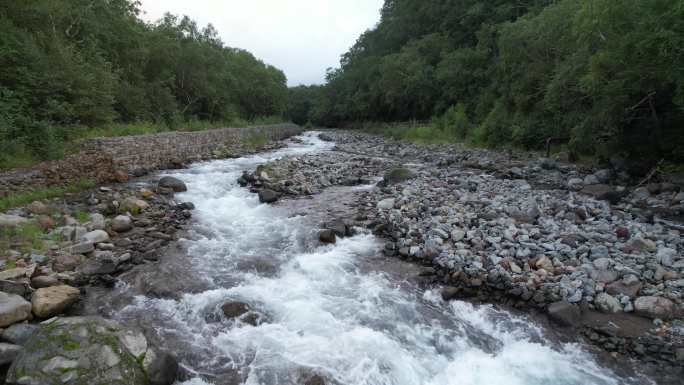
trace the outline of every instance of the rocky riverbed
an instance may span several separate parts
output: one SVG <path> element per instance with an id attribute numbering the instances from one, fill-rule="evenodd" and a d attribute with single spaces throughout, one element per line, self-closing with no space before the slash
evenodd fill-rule
<path id="1" fill-rule="evenodd" d="M 684 263 L 680 221 L 684 199 L 679 179 L 653 179 L 635 187 L 617 159 L 610 168 L 594 170 L 530 154 L 477 150 L 454 146 L 419 146 L 348 131 L 326 131 L 313 141 L 311 135 L 290 141 L 291 149 L 266 156 L 198 165 L 169 176 L 142 178 L 0 213 L 4 267 L 0 273 L 0 359 L 10 384 L 90 383 L 95 377 L 115 383 L 241 383 L 255 377 L 271 384 L 380 383 L 412 375 L 443 385 L 469 359 L 498 368 L 491 373 L 460 373 L 485 378 L 518 366 L 508 366 L 520 341 L 499 330 L 500 326 L 534 341 L 542 338 L 528 324 L 487 307 L 478 308 L 461 301 L 499 304 L 528 314 L 547 314 L 562 341 L 580 341 L 605 353 L 605 365 L 642 372 L 660 384 L 679 384 L 684 360 Z M 543 382 L 564 373 L 575 383 L 618 384 L 591 364 L 576 365 L 587 358 L 561 355 L 534 342 L 523 342 L 526 350 L 540 353 L 553 370 L 543 375 L 534 369 L 509 374 L 518 381 Z M 361 355 L 382 367 L 377 373 L 346 371 Z M 493 362 L 485 361 L 473 352 L 490 352 Z M 329 337 L 341 345 L 329 352 Z M 257 203 L 237 183 L 258 196 Z"/>
<path id="2" fill-rule="evenodd" d="M 425 275 L 441 288 L 444 300 L 465 299 L 506 304 L 519 308 L 543 311 L 560 326 L 577 329 L 574 333 L 616 357 L 625 356 L 640 360 L 656 372 L 666 368 L 663 383 L 680 381 L 684 359 L 684 265 L 682 225 L 671 219 L 682 214 L 684 195 L 678 178 L 655 180 L 641 186 L 630 186 L 630 179 L 616 159 L 611 168 L 597 170 L 585 169 L 558 159 L 540 158 L 534 155 L 467 149 L 457 146 L 418 146 L 363 134 L 335 131 L 323 133 L 322 138 L 337 143 L 333 152 L 286 158 L 263 165 L 240 178 L 239 183 L 250 186 L 264 202 L 309 195 L 331 186 L 365 184 L 380 180 L 376 187 L 362 193 L 352 212 L 340 220 L 322 224 L 320 241 L 331 243 L 349 234 L 354 226 L 369 228 L 386 240 L 384 252 L 387 256 L 410 260 L 430 268 Z"/>

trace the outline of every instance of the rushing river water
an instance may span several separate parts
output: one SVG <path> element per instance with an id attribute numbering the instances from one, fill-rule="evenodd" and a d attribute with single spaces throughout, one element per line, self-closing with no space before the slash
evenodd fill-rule
<path id="1" fill-rule="evenodd" d="M 159 340 L 176 353 L 191 377 L 181 384 L 302 384 L 302 378 L 315 372 L 332 383 L 342 385 L 445 385 L 622 384 L 626 381 L 600 366 L 576 344 L 551 344 L 533 323 L 490 306 L 477 306 L 462 302 L 443 303 L 436 291 L 426 291 L 392 273 L 372 268 L 380 257 L 381 244 L 372 234 L 363 233 L 326 247 L 316 243 L 316 225 L 305 216 L 295 216 L 286 204 L 272 206 L 259 203 L 256 195 L 237 185 L 236 180 L 243 171 L 281 156 L 329 151 L 332 145 L 310 133 L 302 136 L 303 141 L 273 152 L 236 159 L 200 163 L 172 174 L 188 183 L 188 192 L 178 196 L 179 201 L 192 201 L 197 205 L 187 239 L 182 241 L 188 255 L 188 279 L 201 280 L 207 289 L 193 294 L 185 294 L 178 300 L 137 297 L 117 313 L 119 318 L 134 319 L 155 327 Z M 257 327 L 221 318 L 220 306 L 228 300 L 244 301 L 264 316 L 264 322 Z"/>

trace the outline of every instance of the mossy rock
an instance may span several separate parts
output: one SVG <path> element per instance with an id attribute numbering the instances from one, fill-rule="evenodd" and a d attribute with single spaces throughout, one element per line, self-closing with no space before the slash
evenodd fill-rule
<path id="1" fill-rule="evenodd" d="M 85 385 L 146 385 L 150 383 L 144 369 L 145 363 L 157 355 L 148 346 L 146 338 L 138 331 L 126 328 L 117 322 L 97 317 L 70 317 L 55 319 L 42 324 L 39 329 L 26 343 L 23 351 L 14 361 L 7 374 L 7 384 L 49 385 L 58 384 Z"/>
<path id="2" fill-rule="evenodd" d="M 415 174 L 410 170 L 406 168 L 401 167 L 395 168 L 387 172 L 384 176 L 383 180 L 383 184 L 387 186 L 400 183 L 414 178 Z"/>

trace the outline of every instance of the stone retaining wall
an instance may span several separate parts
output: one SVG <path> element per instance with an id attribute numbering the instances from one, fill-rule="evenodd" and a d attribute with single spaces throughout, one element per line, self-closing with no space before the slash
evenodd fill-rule
<path id="1" fill-rule="evenodd" d="M 240 128 L 228 128 L 191 132 L 171 132 L 149 135 L 92 139 L 82 143 L 82 150 L 61 160 L 45 162 L 29 168 L 13 170 L 0 173 L 0 197 L 41 187 L 69 185 L 84 179 L 94 180 L 100 183 L 106 183 L 116 180 L 117 172 L 136 174 L 142 172 L 178 166 L 190 162 L 217 157 L 227 157 L 244 153 L 266 143 L 283 139 L 300 133 L 303 129 L 294 123 Z"/>

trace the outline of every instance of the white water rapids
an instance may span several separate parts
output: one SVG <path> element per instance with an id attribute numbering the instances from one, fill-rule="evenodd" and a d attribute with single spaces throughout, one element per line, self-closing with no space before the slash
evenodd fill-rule
<path id="1" fill-rule="evenodd" d="M 444 303 L 436 291 L 425 291 L 382 271 L 362 269 L 360 265 L 381 253 L 380 241 L 366 232 L 329 246 L 320 246 L 311 241 L 316 235 L 316 228 L 302 216 L 294 216 L 284 207 L 260 204 L 256 195 L 238 186 L 236 181 L 243 171 L 282 156 L 331 150 L 332 145 L 309 133 L 300 137 L 304 143 L 293 143 L 278 151 L 235 159 L 200 163 L 172 174 L 188 183 L 188 192 L 178 196 L 178 201 L 190 201 L 196 204 L 189 240 L 184 240 L 194 272 L 207 281 L 211 289 L 200 293 L 186 294 L 179 300 L 140 297 L 120 312 L 121 317 L 133 317 L 142 313 L 153 314 L 162 340 L 174 341 L 174 347 L 181 350 L 180 361 L 193 375 L 182 385 L 226 384 L 234 370 L 241 371 L 238 383 L 272 385 L 299 384 L 302 373 L 316 373 L 334 385 L 448 385 L 621 384 L 625 382 L 610 371 L 599 367 L 577 344 L 559 345 L 545 340 L 540 329 L 531 322 L 490 306 L 477 306 L 462 302 Z M 266 316 L 266 321 L 257 327 L 219 318 L 220 306 L 228 300 L 242 301 Z"/>

